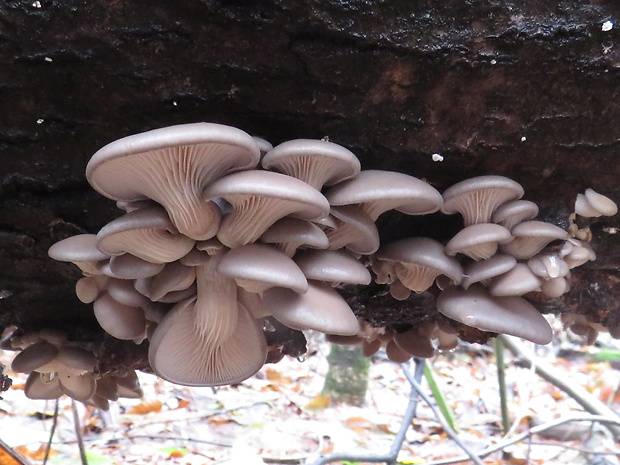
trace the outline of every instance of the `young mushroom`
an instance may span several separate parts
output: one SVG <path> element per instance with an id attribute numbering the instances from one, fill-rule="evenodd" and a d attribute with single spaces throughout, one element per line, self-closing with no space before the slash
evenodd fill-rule
<path id="1" fill-rule="evenodd" d="M 584 194 L 578 194 L 575 205 L 575 211 L 578 215 L 587 217 L 614 216 L 618 211 L 618 205 L 608 197 L 598 193 L 589 187 Z"/>
<path id="2" fill-rule="evenodd" d="M 442 212 L 448 214 L 461 213 L 466 227 L 474 224 L 485 223 L 490 223 L 493 214 L 500 205 L 508 201 L 521 198 L 524 193 L 523 187 L 518 183 L 506 177 L 490 175 L 471 178 L 455 184 L 447 189 L 443 194 L 443 202 Z"/>
<path id="3" fill-rule="evenodd" d="M 261 162 L 263 168 L 280 172 L 304 181 L 320 191 L 324 185 L 332 185 L 344 181 L 357 175 L 361 168 L 360 163 L 356 156 L 347 149 L 337 144 L 323 140 L 299 139 L 285 142 L 276 146 L 265 155 Z"/>
<path id="4" fill-rule="evenodd" d="M 458 253 L 464 254 L 475 260 L 482 260 L 490 258 L 497 250 L 499 244 L 509 244 L 513 239 L 511 233 L 505 227 L 492 223 L 477 223 L 466 227 L 460 231 L 446 244 L 445 253 L 450 256 L 454 256 Z"/>

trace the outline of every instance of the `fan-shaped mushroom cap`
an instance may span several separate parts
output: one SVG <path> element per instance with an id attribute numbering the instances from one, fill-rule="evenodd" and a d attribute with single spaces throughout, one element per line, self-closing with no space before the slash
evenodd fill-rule
<path id="1" fill-rule="evenodd" d="M 400 280 L 396 278 L 389 284 L 389 288 L 390 294 L 395 300 L 403 301 L 409 298 L 411 294 L 411 290 L 403 284 Z"/>
<path id="2" fill-rule="evenodd" d="M 213 312 L 214 308 L 203 308 L 198 305 L 196 299 L 189 299 L 176 305 L 160 323 L 150 340 L 149 359 L 151 366 L 159 376 L 174 383 L 193 386 L 212 386 L 238 383 L 251 376 L 261 368 L 266 358 L 266 345 L 261 326 L 245 309 L 234 301 L 227 305 L 225 312 Z M 206 313 L 218 313 L 217 317 Z M 211 324 L 206 324 L 209 319 Z"/>
<path id="3" fill-rule="evenodd" d="M 139 307 L 135 307 L 122 304 L 113 299 L 108 293 L 102 293 L 94 302 L 93 306 L 95 316 L 101 327 L 109 334 L 117 339 L 128 340 L 134 340 L 139 338 L 145 336 L 146 326 L 146 321 L 143 310 Z"/>
<path id="4" fill-rule="evenodd" d="M 223 218 L 217 237 L 221 243 L 231 248 L 254 242 L 276 221 L 288 215 L 310 220 L 319 219 L 329 214 L 329 204 L 320 192 L 304 182 L 292 177 L 278 173 L 266 171 L 251 170 L 226 176 L 211 184 L 205 191 L 205 198 L 221 197 L 232 205 L 233 210 Z"/>
<path id="5" fill-rule="evenodd" d="M 166 264 L 162 263 L 154 263 L 147 261 L 128 253 L 113 256 L 106 262 L 107 266 L 101 267 L 101 271 L 105 274 L 114 278 L 131 280 L 132 279 L 145 278 L 153 276 L 161 272 Z"/>
<path id="6" fill-rule="evenodd" d="M 263 295 L 263 302 L 277 320 L 290 328 L 302 330 L 311 329 L 328 334 L 343 335 L 356 335 L 360 330 L 360 324 L 347 303 L 333 288 L 323 282 L 310 281 L 308 292 L 304 294 L 299 294 L 284 288 L 272 288 L 265 291 Z"/>
<path id="7" fill-rule="evenodd" d="M 540 289 L 541 281 L 536 275 L 534 275 L 527 265 L 523 263 L 518 263 L 514 268 L 500 276 L 494 278 L 489 288 L 490 294 L 494 296 L 511 296 L 522 295 L 529 292 L 535 291 Z"/>
<path id="8" fill-rule="evenodd" d="M 275 286 L 285 287 L 297 293 L 306 293 L 308 288 L 308 282 L 302 271 L 294 261 L 277 248 L 266 244 L 254 243 L 232 249 L 221 257 L 217 266 L 217 272 L 224 276 L 235 279 L 238 285 L 251 292 L 261 292 L 268 288 Z"/>
<path id="9" fill-rule="evenodd" d="M 444 204 L 441 211 L 446 214 L 461 213 L 464 219 L 465 226 L 482 223 L 490 223 L 493 214 L 497 207 L 510 200 L 521 198 L 525 192 L 519 183 L 502 176 L 481 176 L 468 179 L 453 185 L 443 193 Z"/>
<path id="10" fill-rule="evenodd" d="M 325 185 L 332 185 L 353 177 L 359 173 L 361 168 L 360 163 L 356 156 L 347 149 L 337 144 L 323 140 L 298 139 L 285 142 L 275 147 L 264 156 L 261 162 L 262 166 L 266 169 L 278 171 L 301 180 L 320 190 Z"/>
<path id="11" fill-rule="evenodd" d="M 385 349 L 388 359 L 396 363 L 404 363 L 411 359 L 412 355 L 407 352 L 399 347 L 397 343 L 393 339 L 387 342 Z"/>
<path id="12" fill-rule="evenodd" d="M 297 264 L 307 279 L 312 280 L 334 283 L 361 284 L 369 285 L 372 280 L 370 273 L 364 265 L 345 251 L 323 250 L 305 250 L 297 253 L 294 258 L 295 263 Z"/>
<path id="13" fill-rule="evenodd" d="M 130 370 L 125 374 L 113 375 L 113 378 L 116 382 L 118 386 L 118 397 L 133 398 L 139 398 L 143 396 L 143 392 L 137 375 L 134 370 Z"/>
<path id="14" fill-rule="evenodd" d="M 468 226 L 460 231 L 446 244 L 445 251 L 447 255 L 452 256 L 461 253 L 470 257 L 475 260 L 487 259 L 494 255 L 497 250 L 499 244 L 505 244 L 510 243 L 513 239 L 511 233 L 507 229 L 500 225 L 489 223 L 479 223 Z"/>
<path id="15" fill-rule="evenodd" d="M 568 233 L 561 228 L 552 224 L 540 221 L 526 221 L 518 224 L 512 228 L 511 233 L 514 237 L 513 241 L 500 246 L 500 250 L 504 253 L 511 255 L 518 259 L 525 259 L 530 258 L 539 252 L 551 242 L 555 240 L 568 238 Z"/>
<path id="16" fill-rule="evenodd" d="M 261 157 L 263 156 L 273 148 L 273 146 L 270 142 L 263 138 L 256 136 L 252 136 L 253 139 L 259 148 Z"/>
<path id="17" fill-rule="evenodd" d="M 586 217 L 613 216 L 618 213 L 618 207 L 616 203 L 609 198 L 603 195 L 598 193 L 589 187 L 584 194 L 578 194 L 575 205 L 575 211 L 578 215 Z"/>
<path id="18" fill-rule="evenodd" d="M 149 303 L 149 299 L 137 291 L 134 286 L 134 281 L 111 278 L 108 282 L 106 289 L 107 293 L 116 301 L 124 305 L 135 307 L 141 307 Z"/>
<path id="19" fill-rule="evenodd" d="M 530 220 L 534 218 L 538 215 L 539 209 L 535 203 L 525 200 L 513 200 L 502 204 L 496 209 L 492 215 L 492 222 L 500 224 L 510 230 L 518 223 L 525 220 Z"/>
<path id="20" fill-rule="evenodd" d="M 60 383 L 61 390 L 67 395 L 78 401 L 85 402 L 95 394 L 96 388 L 96 382 L 90 374 L 77 375 L 61 372 L 58 376 Z"/>
<path id="21" fill-rule="evenodd" d="M 171 292 L 184 290 L 190 287 L 196 281 L 196 272 L 194 267 L 185 266 L 179 262 L 173 262 L 167 264 L 162 272 L 151 278 L 148 297 L 154 301 L 160 301 L 166 295 Z"/>
<path id="22" fill-rule="evenodd" d="M 422 237 L 415 237 L 399 240 L 382 246 L 377 253 L 378 260 L 397 262 L 394 268 L 398 278 L 407 288 L 419 293 L 423 292 L 432 286 L 436 277 L 441 274 L 448 276 L 454 283 L 459 284 L 463 278 L 463 270 L 459 262 L 455 259 L 447 256 L 444 252 L 444 245 L 433 239 Z"/>
<path id="23" fill-rule="evenodd" d="M 375 354 L 380 349 L 382 345 L 382 341 L 378 339 L 374 339 L 368 340 L 365 339 L 362 343 L 362 352 L 365 357 L 369 357 Z"/>
<path id="24" fill-rule="evenodd" d="M 503 274 L 509 271 L 515 267 L 517 263 L 516 259 L 510 255 L 496 254 L 487 259 L 472 263 L 465 267 L 464 272 L 464 278 L 461 284 L 464 289 L 466 289 L 473 284 L 479 282 L 487 280 Z"/>
<path id="25" fill-rule="evenodd" d="M 435 353 L 435 349 L 429 337 L 420 333 L 416 327 L 401 333 L 394 334 L 394 342 L 400 349 L 412 356 L 424 358 L 431 358 Z"/>
<path id="26" fill-rule="evenodd" d="M 456 286 L 452 286 L 442 291 L 437 300 L 437 308 L 443 315 L 469 326 L 485 331 L 508 334 L 523 338 L 538 344 L 548 344 L 553 336 L 551 328 L 545 319 L 534 307 L 521 297 L 514 296 L 506 297 L 494 297 L 489 295 L 483 286 L 473 284 L 467 291 Z"/>
<path id="27" fill-rule="evenodd" d="M 119 255 L 125 253 L 129 253 L 152 263 L 165 263 L 174 261 L 185 255 L 193 248 L 195 241 L 177 232 L 163 209 L 158 207 L 132 211 L 112 221 L 102 228 L 97 235 L 97 247 L 102 251 L 110 255 Z"/>
<path id="28" fill-rule="evenodd" d="M 261 235 L 260 240 L 268 244 L 273 244 L 282 250 L 287 256 L 292 257 L 300 246 L 321 249 L 326 249 L 329 245 L 329 239 L 320 227 L 307 220 L 291 217 L 285 217 L 275 222 L 275 223 Z"/>
<path id="29" fill-rule="evenodd" d="M 74 346 L 66 346 L 59 349 L 56 360 L 65 367 L 73 374 L 83 374 L 89 372 L 93 372 L 97 364 L 97 360 L 92 352 L 83 348 Z"/>
<path id="30" fill-rule="evenodd" d="M 85 274 L 94 275 L 102 274 L 96 267 L 97 262 L 109 259 L 110 255 L 100 251 L 97 247 L 97 237 L 93 234 L 79 234 L 60 241 L 52 245 L 48 251 L 48 254 L 52 259 L 65 262 L 71 262 L 78 266 Z"/>
<path id="31" fill-rule="evenodd" d="M 102 291 L 106 288 L 109 278 L 108 276 L 86 276 L 76 281 L 76 295 L 81 302 L 86 303 L 92 303 Z"/>
<path id="32" fill-rule="evenodd" d="M 252 137 L 239 129 L 212 123 L 196 123 L 168 127 L 126 137 L 110 143 L 95 153 L 87 165 L 86 176 L 91 185 L 100 193 L 111 199 L 129 201 L 150 198 L 164 206 L 174 224 L 182 234 L 197 240 L 207 239 L 214 236 L 219 225 L 220 210 L 214 203 L 205 201 L 202 196 L 205 187 L 216 179 L 230 172 L 254 168 L 259 161 L 260 151 Z"/>
<path id="33" fill-rule="evenodd" d="M 338 207 L 332 207 L 330 217 L 334 217 L 335 223 L 335 228 L 326 228 L 325 232 L 329 240 L 329 249 L 335 250 L 345 247 L 354 253 L 362 255 L 370 255 L 377 251 L 380 245 L 379 234 L 375 223 L 359 206 L 353 205 L 346 205 Z"/>
<path id="34" fill-rule="evenodd" d="M 567 276 L 569 272 L 568 264 L 561 258 L 557 255 L 553 254 L 541 254 L 528 259 L 527 264 L 531 271 L 537 276 L 546 279 L 550 279 Z"/>
<path id="35" fill-rule="evenodd" d="M 47 376 L 33 370 L 29 375 L 25 384 L 24 392 L 26 396 L 31 399 L 38 399 L 47 400 L 56 399 L 63 395 L 63 394 L 58 377 L 47 380 Z"/>
<path id="36" fill-rule="evenodd" d="M 546 296 L 551 297 L 559 297 L 565 293 L 569 291 L 570 287 L 566 278 L 560 276 L 555 278 L 544 280 L 541 285 L 541 290 Z"/>
<path id="37" fill-rule="evenodd" d="M 19 373 L 28 373 L 34 371 L 56 359 L 59 350 L 53 345 L 47 342 L 39 342 L 27 347 L 16 355 L 12 362 L 11 367 L 12 370 Z"/>
<path id="38" fill-rule="evenodd" d="M 374 222 L 385 211 L 394 209 L 410 215 L 419 215 L 433 213 L 441 208 L 443 201 L 441 194 L 427 183 L 416 178 L 402 173 L 376 170 L 364 170 L 352 179 L 340 183 L 330 188 L 326 193 L 326 197 L 332 206 L 353 205 L 359 205 Z"/>

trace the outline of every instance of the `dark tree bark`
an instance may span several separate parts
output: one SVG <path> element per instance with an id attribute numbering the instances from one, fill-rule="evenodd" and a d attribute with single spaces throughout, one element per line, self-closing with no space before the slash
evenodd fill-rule
<path id="1" fill-rule="evenodd" d="M 94 193 L 83 176 L 88 158 L 103 145 L 125 135 L 177 123 L 211 121 L 232 125 L 276 143 L 299 137 L 326 137 L 355 151 L 365 169 L 397 170 L 425 179 L 441 191 L 453 183 L 474 175 L 497 174 L 511 177 L 525 186 L 526 198 L 540 204 L 543 219 L 565 226 L 576 195 L 589 186 L 619 202 L 620 90 L 620 27 L 601 27 L 620 18 L 620 4 L 612 0 L 516 1 L 494 0 L 400 1 L 269 0 L 224 2 L 206 0 L 148 1 L 6 0 L 0 10 L 0 328 L 15 324 L 26 330 L 50 326 L 69 329 L 73 338 L 105 339 L 94 320 L 91 308 L 75 299 L 74 284 L 80 274 L 74 266 L 50 260 L 45 253 L 53 242 L 77 233 L 94 232 L 119 214 L 113 202 Z M 543 311 L 584 313 L 613 327 L 620 326 L 620 262 L 619 217 L 591 222 L 598 260 L 574 271 L 571 292 L 563 298 L 537 303 Z M 387 298 L 381 285 L 344 290 L 357 314 L 378 325 L 401 328 L 434 316 L 434 297 L 427 293 L 403 303 Z M 382 216 L 379 223 L 382 242 L 419 233 L 445 240 L 460 226 L 458 218 L 435 215 L 423 220 L 394 213 Z M 106 369 L 122 364 L 147 369 L 144 348 L 106 338 L 103 353 L 116 355 Z M 431 154 L 440 152 L 445 161 L 432 162 Z M 471 333 L 472 340 L 485 336 Z"/>

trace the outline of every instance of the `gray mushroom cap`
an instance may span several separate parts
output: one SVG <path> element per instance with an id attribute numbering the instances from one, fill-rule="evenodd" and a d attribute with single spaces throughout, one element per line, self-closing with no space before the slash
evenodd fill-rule
<path id="1" fill-rule="evenodd" d="M 48 250 L 48 254 L 52 259 L 60 261 L 73 263 L 79 267 L 84 273 L 93 275 L 102 274 L 97 268 L 98 262 L 109 259 L 110 255 L 100 251 L 97 247 L 97 236 L 93 234 L 79 234 L 60 241 L 52 245 Z"/>
<path id="2" fill-rule="evenodd" d="M 521 198 L 524 193 L 522 186 L 518 183 L 506 177 L 490 175 L 492 176 L 481 176 L 468 179 L 453 185 L 443 193 L 443 202 L 442 212 L 449 214 L 460 212 L 464 219 L 465 226 L 481 223 L 489 223 L 496 208 L 507 201 Z"/>
<path id="3" fill-rule="evenodd" d="M 308 282 L 302 271 L 294 261 L 278 249 L 267 244 L 254 243 L 232 249 L 222 256 L 217 266 L 217 272 L 224 276 L 235 279 L 238 285 L 251 292 L 261 292 L 266 289 L 275 286 L 288 288 L 297 293 L 304 294 L 308 289 Z"/>
<path id="4" fill-rule="evenodd" d="M 292 257 L 299 247 L 305 247 L 321 249 L 326 249 L 329 245 L 329 239 L 320 227 L 309 221 L 292 217 L 284 217 L 276 222 L 271 226 L 261 235 L 260 240 L 268 244 L 274 244 L 284 252 L 287 256 Z"/>
<path id="5" fill-rule="evenodd" d="M 212 123 L 195 123 L 167 127 L 125 137 L 108 144 L 93 155 L 86 168 L 86 176 L 93 188 L 105 196 L 114 200 L 131 201 L 150 198 L 164 206 L 174 224 L 182 234 L 197 240 L 207 239 L 214 236 L 219 225 L 220 210 L 214 203 L 205 201 L 202 196 L 205 187 L 218 178 L 230 172 L 254 168 L 259 163 L 260 149 L 250 135 L 236 128 Z"/>
<path id="6" fill-rule="evenodd" d="M 47 400 L 56 399 L 63 395 L 63 392 L 60 385 L 59 378 L 55 377 L 50 380 L 47 380 L 47 376 L 33 370 L 29 375 L 26 381 L 24 392 L 26 396 L 31 399 L 38 399 Z"/>
<path id="7" fill-rule="evenodd" d="M 376 257 L 380 260 L 396 262 L 395 271 L 400 281 L 408 288 L 417 292 L 422 292 L 428 289 L 433 283 L 436 277 L 441 274 L 448 276 L 454 283 L 459 284 L 463 278 L 463 270 L 459 262 L 455 259 L 446 255 L 444 251 L 444 246 L 436 240 L 424 237 L 414 237 L 400 240 L 382 246 L 378 251 Z"/>
<path id="8" fill-rule="evenodd" d="M 589 187 L 584 194 L 578 194 L 575 205 L 575 211 L 578 215 L 586 217 L 613 216 L 618 212 L 618 205 L 608 197 L 598 193 Z"/>
<path id="9" fill-rule="evenodd" d="M 335 228 L 326 228 L 326 234 L 329 240 L 329 249 L 335 250 L 345 247 L 354 253 L 362 255 L 369 255 L 377 251 L 380 245 L 380 240 L 378 230 L 375 223 L 363 209 L 356 205 L 343 205 L 345 206 L 332 207 L 330 216 L 335 219 Z"/>
<path id="10" fill-rule="evenodd" d="M 517 296 L 503 297 L 494 297 L 488 294 L 485 288 L 476 284 L 465 290 L 455 286 L 450 287 L 441 292 L 437 300 L 437 308 L 443 315 L 467 325 L 485 331 L 516 336 L 538 344 L 548 344 L 552 337 L 552 329 L 543 316 L 530 304 L 522 298 Z"/>
<path id="11" fill-rule="evenodd" d="M 265 169 L 278 171 L 301 180 L 320 190 L 325 185 L 332 185 L 350 179 L 359 173 L 361 168 L 359 160 L 351 151 L 337 144 L 325 140 L 297 139 L 285 142 L 276 146 L 263 157 L 261 164 Z"/>
<path id="12" fill-rule="evenodd" d="M 443 201 L 441 194 L 427 183 L 414 177 L 402 173 L 376 170 L 364 170 L 352 179 L 340 183 L 330 188 L 326 193 L 326 197 L 331 205 L 335 206 L 350 205 L 359 205 L 374 222 L 384 211 L 395 209 L 409 215 L 421 215 L 436 212 L 441 208 Z"/>
<path id="13" fill-rule="evenodd" d="M 514 268 L 500 276 L 494 278 L 489 288 L 490 294 L 494 296 L 509 296 L 522 295 L 533 291 L 540 290 L 541 281 L 530 269 L 525 263 L 518 263 Z"/>
<path id="14" fill-rule="evenodd" d="M 344 251 L 324 250 L 305 250 L 297 253 L 294 258 L 295 263 L 297 264 L 307 279 L 335 283 L 360 284 L 368 285 L 372 279 L 370 273 L 363 264 L 348 253 Z"/>
<path id="15" fill-rule="evenodd" d="M 26 348 L 15 356 L 12 362 L 11 367 L 12 370 L 19 373 L 29 373 L 53 361 L 57 357 L 58 349 L 53 345 L 47 342 L 38 342 Z"/>
<path id="16" fill-rule="evenodd" d="M 193 248 L 195 241 L 187 236 L 178 233 L 168 217 L 164 209 L 160 207 L 153 207 L 136 210 L 115 219 L 102 228 L 97 235 L 97 248 L 110 255 L 120 255 L 124 253 L 129 253 L 149 262 L 157 264 L 175 261 L 185 255 Z"/>
<path id="17" fill-rule="evenodd" d="M 539 252 L 553 240 L 568 239 L 568 233 L 561 228 L 552 224 L 540 221 L 525 221 L 518 224 L 512 228 L 511 233 L 514 237 L 513 241 L 509 243 L 501 245 L 500 250 L 504 253 L 511 255 L 518 259 L 526 259 L 530 258 Z"/>
<path id="18" fill-rule="evenodd" d="M 502 204 L 496 209 L 492 215 L 492 222 L 500 224 L 510 230 L 518 223 L 525 220 L 530 220 L 534 218 L 538 215 L 539 209 L 537 205 L 533 202 L 525 200 L 513 200 Z"/>
<path id="19" fill-rule="evenodd" d="M 204 193 L 206 199 L 221 197 L 232 205 L 233 210 L 224 216 L 216 236 L 221 243 L 231 248 L 255 242 L 266 230 L 278 220 L 288 215 L 309 220 L 321 219 L 329 214 L 329 204 L 320 192 L 304 182 L 292 177 L 275 172 L 252 170 L 232 174 L 219 179 L 208 187 Z"/>
<path id="20" fill-rule="evenodd" d="M 452 256 L 461 253 L 470 257 L 475 260 L 487 259 L 494 255 L 497 249 L 499 244 L 506 244 L 511 242 L 513 238 L 510 232 L 503 226 L 491 223 L 479 223 L 468 226 L 460 231 L 446 244 L 445 251 L 447 255 Z"/>
<path id="21" fill-rule="evenodd" d="M 475 283 L 487 280 L 508 272 L 517 265 L 517 261 L 513 256 L 501 254 L 496 254 L 485 260 L 474 262 L 465 267 L 464 272 L 464 278 L 461 284 L 465 289 Z"/>
<path id="22" fill-rule="evenodd" d="M 311 329 L 328 334 L 343 335 L 356 335 L 360 330 L 360 324 L 347 303 L 333 288 L 323 282 L 310 281 L 308 292 L 304 294 L 299 294 L 288 289 L 275 287 L 265 291 L 263 295 L 263 302 L 277 320 L 290 328 L 302 330 Z"/>

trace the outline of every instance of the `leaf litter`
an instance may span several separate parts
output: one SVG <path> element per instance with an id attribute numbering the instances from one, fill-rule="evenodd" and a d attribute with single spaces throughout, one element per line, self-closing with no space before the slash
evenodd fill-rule
<path id="1" fill-rule="evenodd" d="M 228 464 L 232 465 L 289 464 L 310 464 L 322 454 L 337 452 L 356 454 L 383 454 L 389 450 L 407 404 L 410 386 L 400 366 L 389 361 L 381 354 L 375 357 L 371 366 L 365 406 L 359 407 L 336 403 L 321 393 L 328 366 L 326 357 L 330 346 L 315 335 L 310 335 L 310 356 L 303 362 L 287 357 L 277 364 L 265 366 L 258 374 L 238 385 L 213 388 L 191 388 L 174 385 L 148 374 L 138 374 L 145 394 L 142 399 L 118 399 L 106 413 L 78 404 L 78 412 L 89 465 L 125 464 Z M 430 360 L 436 383 L 454 413 L 459 437 L 471 450 L 479 451 L 502 441 L 501 418 L 497 372 L 490 347 L 465 344 L 456 351 Z M 54 401 L 28 400 L 23 393 L 24 375 L 9 373 L 15 383 L 0 402 L 0 438 L 29 458 L 33 464 L 42 463 L 51 425 Z M 530 369 L 508 363 L 506 376 L 512 434 L 523 432 L 535 425 L 582 410 L 578 403 L 558 388 L 542 380 Z M 567 428 L 549 431 L 518 443 L 485 458 L 484 464 L 586 464 L 587 439 L 593 434 L 589 423 L 569 423 Z M 620 406 L 620 373 L 610 367 L 617 358 L 591 356 L 596 350 L 572 345 L 571 357 L 562 358 L 555 355 L 568 343 L 564 340 L 537 350 L 539 356 L 563 371 L 571 382 L 578 383 L 617 411 Z M 398 458 L 403 464 L 425 464 L 463 455 L 463 451 L 450 439 L 428 406 L 421 401 Z M 61 397 L 58 422 L 48 463 L 63 465 L 81 464 L 69 399 Z M 612 453 L 618 447 L 607 439 L 598 444 L 602 452 Z M 3 353 L 0 362 L 8 366 L 13 353 Z M 423 388 L 429 393 L 429 386 L 423 382 Z"/>

